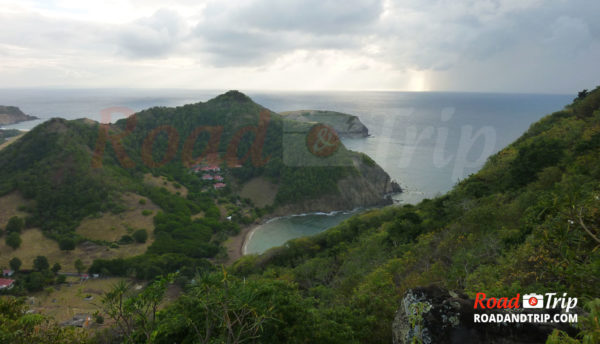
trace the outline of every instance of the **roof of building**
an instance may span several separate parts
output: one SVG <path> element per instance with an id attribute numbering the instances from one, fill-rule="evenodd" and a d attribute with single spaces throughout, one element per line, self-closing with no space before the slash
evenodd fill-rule
<path id="1" fill-rule="evenodd" d="M 13 284 L 15 280 L 11 279 L 8 279 L 0 278 L 0 287 L 7 287 Z"/>

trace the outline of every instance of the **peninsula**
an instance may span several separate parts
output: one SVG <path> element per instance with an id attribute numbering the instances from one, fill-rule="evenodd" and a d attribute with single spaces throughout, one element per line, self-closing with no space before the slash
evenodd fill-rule
<path id="1" fill-rule="evenodd" d="M 21 122 L 33 120 L 38 119 L 37 117 L 28 115 L 22 112 L 18 107 L 12 106 L 6 106 L 0 105 L 0 125 L 9 125 Z"/>

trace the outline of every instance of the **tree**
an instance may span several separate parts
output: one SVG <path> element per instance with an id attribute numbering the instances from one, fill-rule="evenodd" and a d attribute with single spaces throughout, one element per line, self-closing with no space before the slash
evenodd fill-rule
<path id="1" fill-rule="evenodd" d="M 33 291 L 40 291 L 42 290 L 44 286 L 45 278 L 42 274 L 42 273 L 36 271 L 31 273 L 26 277 L 25 282 L 25 287 L 28 291 L 32 292 Z"/>
<path id="2" fill-rule="evenodd" d="M 56 274 L 61 270 L 61 265 L 59 263 L 55 263 L 51 269 L 52 272 Z"/>
<path id="3" fill-rule="evenodd" d="M 6 244 L 14 249 L 15 249 L 19 248 L 22 242 L 22 241 L 18 232 L 10 232 L 12 233 L 8 234 L 5 240 L 6 240 Z"/>
<path id="4" fill-rule="evenodd" d="M 34 270 L 39 271 L 45 271 L 49 269 L 49 264 L 47 258 L 44 256 L 38 256 L 34 259 L 33 264 L 33 266 Z"/>
<path id="5" fill-rule="evenodd" d="M 159 305 L 163 299 L 169 284 L 173 282 L 175 275 L 170 275 L 167 277 L 162 277 L 156 280 L 139 293 L 135 291 L 130 283 L 123 281 L 118 282 L 111 291 L 107 292 L 101 300 L 104 313 L 114 320 L 122 336 L 128 339 L 127 342 L 135 342 L 136 334 L 143 335 L 148 343 L 152 341 L 152 335 L 157 326 L 156 316 Z"/>
<path id="6" fill-rule="evenodd" d="M 20 233 L 24 226 L 24 220 L 16 216 L 12 216 L 9 220 L 6 227 L 6 231 L 10 233 L 14 232 L 19 233 Z"/>
<path id="7" fill-rule="evenodd" d="M 74 263 L 74 265 L 78 273 L 79 274 L 80 274 L 85 270 L 85 266 L 81 260 L 82 259 L 77 259 Z"/>
<path id="8" fill-rule="evenodd" d="M 164 320 L 157 334 L 158 339 L 166 342 L 167 338 L 178 337 L 185 337 L 181 342 L 222 343 L 269 342 L 276 342 L 263 337 L 265 327 L 272 325 L 281 327 L 293 331 L 288 324 L 281 324 L 284 320 L 275 321 L 273 315 L 277 314 L 284 318 L 283 312 L 291 312 L 290 319 L 297 315 L 299 319 L 304 319 L 308 314 L 298 315 L 305 307 L 294 307 L 297 301 L 301 302 L 300 295 L 285 291 L 284 282 L 244 281 L 231 277 L 225 271 L 221 274 L 217 273 L 201 277 L 197 285 L 192 288 L 164 313 Z M 272 327 L 271 334 L 277 332 L 278 327 Z M 316 342 L 308 339 L 307 342 Z M 281 305 L 277 299 L 282 300 Z"/>
<path id="9" fill-rule="evenodd" d="M 74 250 L 76 245 L 74 239 L 69 237 L 64 237 L 66 238 L 62 238 L 59 242 L 59 247 L 61 250 L 68 251 Z"/>
<path id="10" fill-rule="evenodd" d="M 578 94 L 577 98 L 574 99 L 574 102 L 576 102 L 585 98 L 589 93 L 587 89 L 583 89 L 582 91 L 578 92 Z"/>
<path id="11" fill-rule="evenodd" d="M 148 235 L 146 230 L 144 229 L 138 229 L 140 230 L 136 230 L 133 234 L 133 238 L 134 238 L 136 242 L 141 243 L 145 243 L 147 239 Z"/>
<path id="12" fill-rule="evenodd" d="M 10 260 L 9 264 L 12 270 L 16 272 L 19 270 L 22 264 L 22 262 L 19 258 L 15 257 Z"/>

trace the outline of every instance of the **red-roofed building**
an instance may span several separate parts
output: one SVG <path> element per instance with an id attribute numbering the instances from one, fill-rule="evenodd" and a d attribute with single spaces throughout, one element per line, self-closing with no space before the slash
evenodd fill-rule
<path id="1" fill-rule="evenodd" d="M 14 285 L 15 280 L 9 279 L 0 278 L 0 290 L 5 289 L 11 289 Z"/>
<path id="2" fill-rule="evenodd" d="M 215 175 L 217 176 L 214 176 L 214 180 L 218 181 L 222 181 L 225 179 L 221 176 L 219 175 Z"/>
<path id="3" fill-rule="evenodd" d="M 202 180 L 213 180 L 213 177 L 212 176 L 208 174 L 204 174 L 202 177 Z"/>
<path id="4" fill-rule="evenodd" d="M 204 167 L 203 166 L 202 171 L 220 171 L 220 167 L 216 165 L 211 165 L 209 166 Z"/>
<path id="5" fill-rule="evenodd" d="M 226 184 L 224 183 L 216 183 L 215 185 L 214 183 L 214 188 L 216 189 L 220 189 L 226 187 Z"/>

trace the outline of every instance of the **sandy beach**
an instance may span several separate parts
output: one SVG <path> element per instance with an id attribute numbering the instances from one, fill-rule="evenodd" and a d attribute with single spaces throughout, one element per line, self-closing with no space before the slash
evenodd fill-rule
<path id="1" fill-rule="evenodd" d="M 230 265 L 244 255 L 244 247 L 246 243 L 251 236 L 254 230 L 260 226 L 263 222 L 256 224 L 252 224 L 241 229 L 240 233 L 228 239 L 224 244 L 227 250 L 228 258 L 225 265 Z"/>

